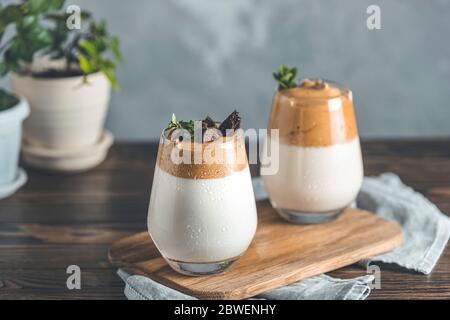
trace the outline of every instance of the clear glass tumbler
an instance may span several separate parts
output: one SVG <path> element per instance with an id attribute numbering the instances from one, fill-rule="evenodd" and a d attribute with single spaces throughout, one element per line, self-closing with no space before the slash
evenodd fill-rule
<path id="1" fill-rule="evenodd" d="M 363 166 L 359 140 L 353 106 L 352 91 L 332 81 L 305 79 L 302 84 L 295 88 L 275 91 L 268 129 L 279 129 L 278 140 L 267 134 L 268 144 L 279 148 L 279 157 L 272 157 L 272 161 L 278 161 L 278 171 L 271 175 L 262 175 L 263 182 L 273 206 L 283 218 L 294 223 L 320 223 L 334 218 L 354 201 L 361 186 L 363 177 Z"/>
<path id="2" fill-rule="evenodd" d="M 183 274 L 192 275 L 202 275 L 216 273 L 226 270 L 246 251 L 256 233 L 257 219 L 256 208 L 243 135 L 239 132 L 231 137 L 224 137 L 212 142 L 199 143 L 191 141 L 175 141 L 168 138 L 165 132 L 161 136 L 154 176 L 148 215 L 148 231 L 158 249 L 164 258 L 173 269 Z"/>

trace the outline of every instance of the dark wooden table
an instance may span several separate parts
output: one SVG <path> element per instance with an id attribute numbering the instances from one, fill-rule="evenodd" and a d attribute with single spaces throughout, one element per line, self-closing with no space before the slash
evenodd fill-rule
<path id="1" fill-rule="evenodd" d="M 28 169 L 29 179 L 28 184 L 12 197 L 0 201 L 0 299 L 123 299 L 123 284 L 116 274 L 116 269 L 108 263 L 107 254 L 110 243 L 123 236 L 146 229 L 146 218 L 157 144 L 118 144 L 113 147 L 107 160 L 97 168 L 89 172 L 75 175 L 56 175 Z M 365 171 L 366 175 L 374 175 L 389 171 L 397 173 L 405 182 L 431 199 L 443 212 L 450 213 L 450 139 L 444 140 L 419 140 L 372 141 L 363 143 Z M 427 276 L 385 265 L 381 266 L 381 289 L 372 291 L 370 299 L 391 298 L 415 299 L 422 298 L 450 298 L 450 251 L 447 247 L 433 273 Z M 81 267 L 81 290 L 68 290 L 66 286 L 66 268 L 73 264 Z M 333 272 L 329 275 L 345 278 L 365 275 L 365 270 L 357 266 L 349 266 Z M 252 171 L 255 175 L 257 170 L 253 167 Z"/>

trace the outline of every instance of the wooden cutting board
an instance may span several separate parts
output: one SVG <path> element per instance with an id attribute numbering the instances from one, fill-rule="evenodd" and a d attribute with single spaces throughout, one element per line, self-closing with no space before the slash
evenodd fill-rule
<path id="1" fill-rule="evenodd" d="M 258 227 L 256 235 L 250 247 L 237 263 L 224 273 L 215 275 L 192 277 L 179 274 L 172 270 L 161 256 L 146 231 L 129 236 L 113 243 L 109 252 L 109 259 L 115 266 L 123 268 L 129 272 L 147 276 L 160 283 L 190 295 L 203 299 L 242 299 L 316 275 L 334 270 L 391 250 L 399 246 L 402 240 L 402 231 L 398 225 L 380 218 L 369 212 L 358 209 L 348 209 L 335 220 L 323 224 L 313 225 L 297 225 L 287 223 L 278 216 L 267 200 L 257 203 L 258 211 Z"/>

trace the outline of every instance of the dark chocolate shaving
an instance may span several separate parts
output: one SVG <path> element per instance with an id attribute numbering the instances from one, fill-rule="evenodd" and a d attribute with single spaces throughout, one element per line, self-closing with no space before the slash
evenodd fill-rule
<path id="1" fill-rule="evenodd" d="M 240 128 L 241 120 L 240 113 L 235 110 L 220 124 L 219 129 L 223 135 L 223 136 L 227 136 L 226 135 L 227 130 L 236 130 Z"/>
<path id="2" fill-rule="evenodd" d="M 209 128 L 214 128 L 216 127 L 216 123 L 213 120 L 213 119 L 208 116 L 203 120 L 202 121 L 202 127 L 203 133 Z"/>
<path id="3" fill-rule="evenodd" d="M 211 117 L 207 116 L 203 121 L 202 119 L 202 132 L 203 142 L 207 142 L 216 140 L 216 139 L 220 138 L 220 135 L 217 130 L 217 125 L 213 119 Z"/>
<path id="4" fill-rule="evenodd" d="M 216 128 L 208 128 L 203 134 L 203 142 L 209 142 L 214 141 L 222 137 L 222 135 L 218 129 Z"/>

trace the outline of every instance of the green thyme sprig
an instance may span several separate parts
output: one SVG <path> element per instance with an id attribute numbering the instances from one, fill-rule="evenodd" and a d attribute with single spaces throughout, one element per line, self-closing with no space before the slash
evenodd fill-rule
<path id="1" fill-rule="evenodd" d="M 289 68 L 287 67 L 283 64 L 281 64 L 278 70 L 278 72 L 274 73 L 273 72 L 273 76 L 278 83 L 278 89 L 281 90 L 286 89 L 293 88 L 297 87 L 296 77 L 298 72 L 298 69 L 294 67 L 295 68 Z"/>
<path id="2" fill-rule="evenodd" d="M 195 125 L 193 120 L 185 121 L 178 121 L 176 118 L 175 114 L 172 114 L 171 120 L 168 124 L 166 130 L 175 129 L 184 129 L 188 131 L 192 138 L 194 135 L 194 129 Z"/>

